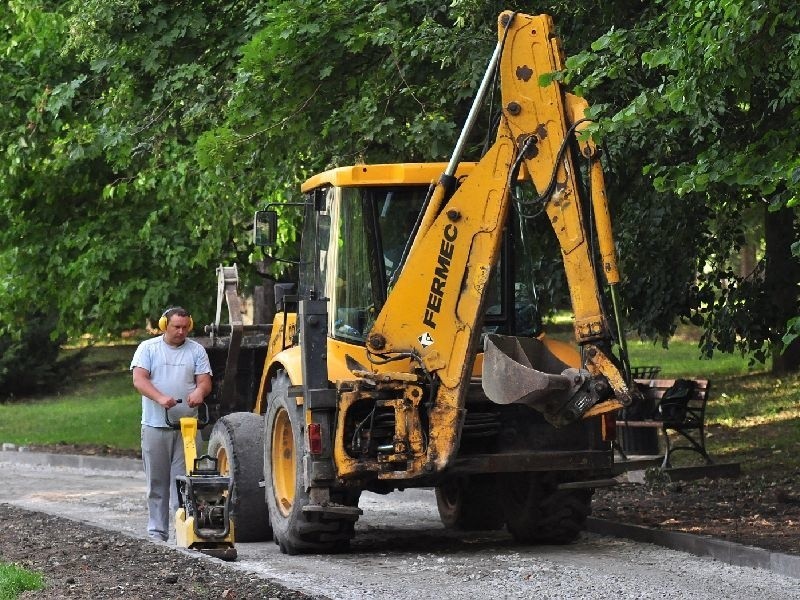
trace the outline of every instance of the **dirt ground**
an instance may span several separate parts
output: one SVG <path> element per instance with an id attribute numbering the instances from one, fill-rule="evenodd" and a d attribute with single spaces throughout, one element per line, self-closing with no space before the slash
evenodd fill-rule
<path id="1" fill-rule="evenodd" d="M 789 554 L 800 554 L 800 472 L 786 474 L 754 476 L 745 474 L 736 479 L 706 479 L 694 481 L 645 484 L 624 484 L 616 487 L 596 490 L 593 505 L 593 516 L 616 521 L 672 531 L 680 531 L 700 535 L 707 535 L 720 539 Z"/>
<path id="2" fill-rule="evenodd" d="M 22 598 L 53 599 L 73 598 L 98 599 L 123 598 L 127 600 L 178 598 L 204 600 L 258 598 L 288 600 L 309 599 L 307 595 L 292 591 L 253 575 L 227 569 L 216 561 L 192 558 L 167 546 L 133 538 L 73 521 L 3 504 L 0 508 L 0 559 L 46 574 L 46 588 L 40 591 L 23 593 Z"/>
<path id="3" fill-rule="evenodd" d="M 7 505 L 0 505 L 0 559 L 45 573 L 48 586 L 45 590 L 22 596 L 32 598 L 176 598 L 221 599 L 264 598 L 297 599 L 310 597 L 244 573 L 227 569 L 215 561 L 192 558 L 165 545 L 158 545 L 53 516 L 31 512 Z M 657 481 L 644 484 L 629 484 L 597 490 L 593 506 L 593 516 L 656 528 L 700 534 L 785 553 L 800 554 L 800 472 L 758 475 L 744 475 L 740 478 L 674 482 Z M 41 448 L 37 450 L 114 455 L 113 449 L 62 447 Z"/>

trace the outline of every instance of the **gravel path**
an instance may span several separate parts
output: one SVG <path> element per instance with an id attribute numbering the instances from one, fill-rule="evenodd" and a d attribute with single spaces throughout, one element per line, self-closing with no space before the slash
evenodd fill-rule
<path id="1" fill-rule="evenodd" d="M 0 471 L 0 501 L 15 505 L 0 507 L 0 557 L 48 571 L 49 589 L 32 597 L 125 598 L 314 598 L 415 600 L 425 598 L 648 598 L 705 599 L 756 598 L 763 600 L 800 598 L 800 581 L 759 569 L 736 567 L 651 545 L 587 534 L 578 543 L 563 547 L 515 545 L 507 534 L 455 534 L 441 528 L 431 490 L 414 490 L 382 496 L 366 493 L 362 497 L 363 516 L 358 523 L 351 553 L 331 556 L 284 556 L 273 543 L 238 544 L 239 560 L 231 565 L 142 540 L 145 518 L 143 498 L 144 480 L 139 472 L 102 472 L 89 469 L 52 468 L 5 464 Z M 19 511 L 19 507 L 70 519 Z"/>

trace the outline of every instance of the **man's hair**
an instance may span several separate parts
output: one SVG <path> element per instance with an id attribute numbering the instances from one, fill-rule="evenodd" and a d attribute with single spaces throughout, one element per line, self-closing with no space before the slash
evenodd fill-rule
<path id="1" fill-rule="evenodd" d="M 173 316 L 186 317 L 192 318 L 190 314 L 185 308 L 178 306 L 176 307 L 171 307 L 165 310 L 163 314 L 168 323 Z"/>
<path id="2" fill-rule="evenodd" d="M 188 318 L 188 327 L 190 330 L 194 328 L 194 323 L 192 317 L 184 308 L 178 306 L 174 306 L 166 309 L 162 314 L 158 321 L 158 327 L 160 331 L 165 332 L 167 331 L 171 318 L 176 315 L 181 317 Z"/>

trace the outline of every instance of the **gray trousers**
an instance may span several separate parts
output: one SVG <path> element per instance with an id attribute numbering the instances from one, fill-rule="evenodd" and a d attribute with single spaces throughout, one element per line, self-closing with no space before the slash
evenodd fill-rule
<path id="1" fill-rule="evenodd" d="M 168 540 L 170 514 L 174 514 L 178 506 L 177 490 L 175 480 L 176 476 L 186 474 L 182 436 L 179 430 L 152 427 L 143 425 L 141 429 L 141 448 L 146 481 L 146 494 L 149 516 L 147 529 L 148 535 L 160 538 L 164 541 Z M 201 438 L 199 432 L 196 441 L 198 455 L 201 454 Z"/>

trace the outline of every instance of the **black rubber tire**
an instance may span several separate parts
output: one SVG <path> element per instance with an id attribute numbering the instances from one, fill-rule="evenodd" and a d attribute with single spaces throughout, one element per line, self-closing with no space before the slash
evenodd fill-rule
<path id="1" fill-rule="evenodd" d="M 436 487 L 435 491 L 438 511 L 442 522 L 446 528 L 464 531 L 481 531 L 498 530 L 502 528 L 505 522 L 502 506 L 498 494 L 497 476 L 493 474 L 485 474 L 453 478 Z"/>
<path id="2" fill-rule="evenodd" d="M 561 490 L 557 488 L 559 480 L 559 473 L 509 473 L 500 477 L 501 492 L 507 528 L 516 541 L 523 543 L 565 544 L 575 541 L 585 528 L 587 518 L 591 513 L 592 489 L 579 489 Z"/>
<path id="3" fill-rule="evenodd" d="M 222 451 L 225 459 L 219 462 L 222 473 L 231 476 L 233 485 L 229 506 L 234 526 L 235 541 L 246 542 L 267 541 L 272 535 L 263 491 L 260 486 L 263 474 L 263 417 L 257 414 L 240 412 L 227 415 L 217 421 L 209 439 L 208 454 L 213 457 L 219 457 Z M 227 460 L 227 469 L 223 464 Z"/>
<path id="4" fill-rule="evenodd" d="M 305 486 L 303 473 L 304 435 L 304 412 L 288 394 L 289 378 L 281 371 L 272 381 L 272 390 L 268 396 L 268 405 L 265 417 L 264 474 L 266 499 L 274 540 L 284 554 L 331 553 L 346 551 L 354 534 L 355 517 L 333 517 L 314 512 L 304 512 L 302 508 L 310 504 L 310 498 Z M 330 498 L 334 502 L 357 507 L 358 491 L 331 490 Z M 286 478 L 291 475 L 286 468 L 294 461 L 294 482 Z M 273 442 L 283 449 L 273 457 Z M 293 459 L 287 458 L 293 449 Z"/>

